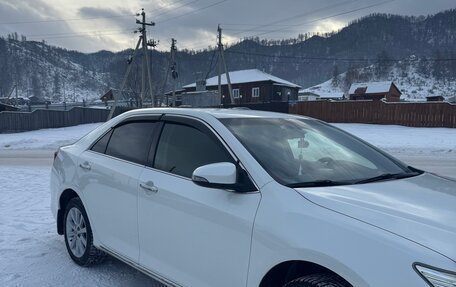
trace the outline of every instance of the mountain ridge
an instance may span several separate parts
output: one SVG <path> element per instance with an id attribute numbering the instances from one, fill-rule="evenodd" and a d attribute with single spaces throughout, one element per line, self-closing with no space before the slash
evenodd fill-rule
<path id="1" fill-rule="evenodd" d="M 226 59 L 229 70 L 251 69 L 255 68 L 305 87 L 313 86 L 350 71 L 358 70 L 356 80 L 395 79 L 391 72 L 416 74 L 417 78 L 434 77 L 435 81 L 453 85 L 456 77 L 456 8 L 425 17 L 416 17 L 382 14 L 373 14 L 350 22 L 347 26 L 336 32 L 321 34 L 300 34 L 297 39 L 269 40 L 254 38 L 245 39 L 226 48 Z M 87 54 L 48 45 L 43 42 L 29 41 L 21 41 L 11 35 L 7 39 L 0 37 L 0 97 L 7 96 L 16 84 L 20 96 L 28 97 L 33 96 L 48 98 L 54 101 L 92 99 L 98 98 L 110 88 L 119 88 L 127 66 L 127 60 L 132 54 L 132 49 L 114 52 L 104 50 Z M 179 76 L 175 86 L 180 87 L 206 76 L 210 77 L 216 74 L 216 59 L 212 57 L 215 51 L 207 49 L 196 51 L 182 49 L 176 53 Z M 164 80 L 168 64 L 169 52 L 150 51 L 152 67 L 153 94 L 160 94 L 171 89 L 170 81 L 164 86 Z M 141 74 L 141 69 L 136 60 L 133 65 L 127 89 L 139 96 Z M 420 88 L 420 81 L 416 81 L 416 89 Z"/>

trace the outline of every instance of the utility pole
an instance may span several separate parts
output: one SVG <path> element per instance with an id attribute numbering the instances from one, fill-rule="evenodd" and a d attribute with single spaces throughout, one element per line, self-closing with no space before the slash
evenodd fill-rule
<path id="1" fill-rule="evenodd" d="M 172 99 L 173 107 L 176 107 L 176 103 L 175 86 L 178 75 L 177 73 L 176 66 L 175 53 L 177 49 L 176 47 L 176 43 L 177 41 L 173 38 L 172 37 L 171 54 L 171 62 L 172 64 L 170 68 L 171 69 L 172 85 L 173 88 L 172 93 Z"/>
<path id="2" fill-rule="evenodd" d="M 147 71 L 147 76 L 152 108 L 155 104 L 155 102 L 152 87 L 151 74 L 149 65 L 148 52 L 147 46 L 151 46 L 156 47 L 156 41 L 148 42 L 147 39 L 146 26 L 155 26 L 155 22 L 146 23 L 146 15 L 143 7 L 140 14 L 142 17 L 142 21 L 136 19 L 136 23 L 141 25 L 140 31 L 142 35 L 142 46 L 144 57 L 143 56 L 142 76 L 141 99 L 141 107 L 145 97 L 145 90 L 146 82 L 145 80 Z"/>
<path id="3" fill-rule="evenodd" d="M 222 30 L 219 24 L 218 26 L 218 46 L 220 58 L 222 60 L 224 69 L 226 76 L 228 87 L 228 88 L 230 99 L 231 104 L 234 104 L 234 99 L 232 94 L 232 90 L 230 78 L 227 68 L 224 55 L 224 50 L 222 42 Z M 220 63 L 219 66 L 219 73 L 218 80 L 219 88 L 218 86 L 220 97 L 221 95 L 221 71 L 220 73 L 221 68 Z"/>
<path id="4" fill-rule="evenodd" d="M 176 53 L 177 49 L 176 45 L 177 41 L 173 38 L 172 39 L 170 51 L 170 54 L 168 62 L 168 68 L 167 66 L 166 74 L 162 89 L 162 98 L 164 102 L 166 98 L 166 106 L 169 106 L 169 103 L 168 96 L 165 95 L 166 84 L 167 84 L 169 73 L 171 70 L 172 84 L 172 104 L 174 108 L 176 105 L 176 98 L 175 91 L 176 81 L 178 77 L 176 58 Z"/>
<path id="5" fill-rule="evenodd" d="M 151 99 L 151 104 L 153 108 L 155 106 L 155 102 L 152 87 L 151 74 L 149 65 L 148 52 L 147 46 L 155 47 L 159 44 L 155 40 L 147 41 L 146 26 L 155 26 L 155 22 L 146 23 L 145 16 L 145 12 L 143 7 L 140 13 L 137 13 L 136 16 L 142 16 L 142 21 L 136 19 L 136 23 L 142 26 L 133 32 L 136 33 L 141 32 L 132 56 L 128 59 L 127 64 L 127 69 L 121 84 L 120 93 L 122 93 L 126 84 L 129 75 L 131 71 L 132 65 L 135 59 L 141 44 L 142 44 L 143 56 L 144 54 L 142 65 L 142 74 L 141 99 L 141 108 L 145 95 L 145 89 L 146 83 L 145 79 L 147 74 L 150 95 Z M 112 118 L 113 115 L 118 102 L 118 98 L 114 95 L 114 104 L 111 109 L 108 120 Z"/>

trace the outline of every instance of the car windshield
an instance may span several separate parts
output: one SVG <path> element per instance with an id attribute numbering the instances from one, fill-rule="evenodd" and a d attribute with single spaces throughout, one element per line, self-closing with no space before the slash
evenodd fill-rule
<path id="1" fill-rule="evenodd" d="M 272 177 L 282 184 L 292 187 L 322 186 L 352 184 L 412 176 L 418 174 L 406 166 L 345 132 L 320 121 L 295 118 L 229 118 L 220 120 L 238 139 Z"/>

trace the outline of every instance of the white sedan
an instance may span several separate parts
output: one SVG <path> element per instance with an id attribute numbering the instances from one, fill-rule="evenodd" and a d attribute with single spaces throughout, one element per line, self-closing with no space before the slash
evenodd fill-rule
<path id="1" fill-rule="evenodd" d="M 64 236 L 67 249 L 72 260 L 83 267 L 100 262 L 108 253 L 169 286 L 216 287 L 273 287 L 362 286 L 383 287 L 456 286 L 456 182 L 408 166 L 357 138 L 319 120 L 291 115 L 243 110 L 143 109 L 125 113 L 107 122 L 72 145 L 62 147 L 56 152 L 51 176 L 52 210 L 56 220 L 58 233 Z"/>

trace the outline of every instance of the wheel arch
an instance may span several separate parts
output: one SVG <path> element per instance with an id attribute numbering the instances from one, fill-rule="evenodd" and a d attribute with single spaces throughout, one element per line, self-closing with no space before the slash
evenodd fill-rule
<path id="1" fill-rule="evenodd" d="M 347 284 L 347 286 L 352 286 L 347 280 L 335 272 L 325 267 L 315 263 L 307 261 L 294 260 L 290 260 L 278 264 L 273 267 L 265 274 L 260 283 L 259 287 L 273 287 L 282 286 L 288 282 L 297 278 L 308 275 L 318 273 L 325 273 L 334 274 L 342 278 Z"/>
<path id="2" fill-rule="evenodd" d="M 66 207 L 69 201 L 74 198 L 82 198 L 72 189 L 65 189 L 60 196 L 59 201 L 59 208 L 57 212 L 57 231 L 59 235 L 63 235 L 64 231 L 63 229 L 64 224 L 63 223 L 64 219 L 64 215 Z"/>

